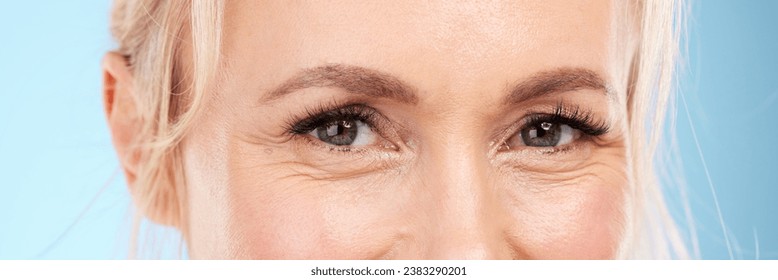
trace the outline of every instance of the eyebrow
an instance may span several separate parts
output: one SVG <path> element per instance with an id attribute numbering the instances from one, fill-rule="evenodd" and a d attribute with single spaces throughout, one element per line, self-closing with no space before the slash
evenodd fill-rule
<path id="1" fill-rule="evenodd" d="M 410 104 L 418 104 L 418 97 L 415 89 L 394 76 L 375 70 L 358 66 L 339 64 L 326 64 L 326 65 L 305 69 L 295 75 L 270 91 L 262 101 L 272 101 L 302 89 L 314 87 L 333 87 L 343 89 L 350 93 L 375 98 L 387 98 Z M 506 104 L 515 104 L 549 94 L 584 89 L 600 90 L 607 95 L 613 96 L 611 89 L 597 73 L 591 70 L 583 68 L 559 68 L 549 71 L 540 72 L 516 83 L 507 90 L 508 94 L 502 101 Z"/>
<path id="2" fill-rule="evenodd" d="M 393 76 L 376 70 L 355 66 L 339 64 L 328 64 L 322 66 L 306 69 L 297 74 L 269 92 L 265 101 L 274 100 L 293 92 L 301 89 L 313 87 L 331 87 L 342 88 L 350 93 L 362 95 L 375 98 L 387 98 L 397 100 L 403 103 L 416 104 L 418 101 L 418 97 L 415 92 L 414 88 L 410 86 Z"/>
<path id="3" fill-rule="evenodd" d="M 614 97 L 611 87 L 607 85 L 603 78 L 595 72 L 591 70 L 583 68 L 559 68 L 551 71 L 541 72 L 527 79 L 521 81 L 510 87 L 509 93 L 503 101 L 507 104 L 514 104 L 518 103 L 545 95 L 554 93 L 572 91 L 582 89 L 600 90 L 610 97 Z"/>

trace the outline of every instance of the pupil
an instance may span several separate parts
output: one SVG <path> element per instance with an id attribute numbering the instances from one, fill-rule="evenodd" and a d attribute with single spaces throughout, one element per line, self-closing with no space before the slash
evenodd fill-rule
<path id="1" fill-rule="evenodd" d="M 542 122 L 542 123 L 533 125 L 526 128 L 521 131 L 521 137 L 525 145 L 530 146 L 545 147 L 552 146 L 556 146 L 559 142 L 561 135 L 561 126 L 547 122 Z"/>
<path id="2" fill-rule="evenodd" d="M 323 126 L 321 126 L 316 129 L 317 135 L 321 141 L 334 145 L 349 145 L 353 143 L 356 138 L 357 132 L 357 128 L 356 121 L 352 120 L 346 120 L 342 121 L 339 121 L 335 123 Z"/>

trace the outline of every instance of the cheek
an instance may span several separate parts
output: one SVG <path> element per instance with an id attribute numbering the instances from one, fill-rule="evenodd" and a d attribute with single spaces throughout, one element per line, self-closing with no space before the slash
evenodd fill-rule
<path id="1" fill-rule="evenodd" d="M 404 236 L 398 229 L 406 228 L 415 207 L 421 205 L 410 189 L 401 187 L 403 177 L 391 171 L 353 178 L 320 178 L 321 171 L 311 173 L 311 165 L 292 160 L 289 149 L 272 146 L 261 147 L 232 139 L 215 144 L 193 140 L 210 139 L 215 137 L 200 137 L 190 141 L 184 153 L 184 166 L 187 177 L 189 203 L 189 233 L 187 237 L 190 257 L 212 259 L 365 259 L 388 258 L 398 240 Z"/>
<path id="2" fill-rule="evenodd" d="M 441 220 L 435 218 L 451 214 L 431 202 L 443 200 L 439 192 L 423 191 L 432 187 L 419 183 L 430 176 L 414 176 L 414 172 L 388 172 L 353 178 L 319 178 L 308 175 L 305 164 L 290 161 L 281 149 L 273 149 L 271 153 L 250 145 L 238 145 L 224 151 L 190 151 L 186 166 L 189 170 L 191 235 L 188 241 L 192 258 L 285 259 L 339 259 L 422 258 L 432 244 L 440 240 L 440 232 L 433 230 Z M 506 236 L 517 257 L 539 259 L 591 259 L 615 257 L 623 233 L 624 217 L 624 191 L 628 183 L 623 169 L 615 168 L 625 164 L 623 156 L 612 157 L 594 156 L 591 160 L 598 163 L 561 175 L 551 172 L 545 175 L 536 173 L 531 176 L 496 174 L 494 184 L 482 187 L 497 190 L 499 207 L 487 207 L 501 212 L 488 215 Z M 227 158 L 218 160 L 207 155 L 228 154 Z"/>
<path id="3" fill-rule="evenodd" d="M 233 180 L 231 198 L 229 202 L 230 221 L 227 230 L 229 234 L 229 239 L 225 241 L 231 244 L 230 258 L 258 258 L 263 259 L 310 258 L 310 250 L 319 250 L 322 246 L 316 241 L 322 239 L 326 235 L 322 223 L 324 215 L 321 211 L 321 203 L 314 198 L 303 193 L 298 194 L 266 191 L 273 188 L 289 188 L 294 186 L 274 183 L 256 178 L 246 185 L 240 180 Z"/>
<path id="4" fill-rule="evenodd" d="M 578 180 L 557 184 L 551 188 L 513 192 L 510 212 L 515 223 L 510 234 L 514 247 L 518 247 L 522 258 L 539 259 L 610 259 L 615 257 L 621 241 L 625 224 L 624 207 L 624 190 L 627 185 L 626 180 L 615 179 L 604 180 L 591 175 Z"/>
<path id="5" fill-rule="evenodd" d="M 399 210 L 407 200 L 404 193 L 387 191 L 394 182 L 390 180 L 376 184 L 377 180 L 361 179 L 338 181 L 323 181 L 296 174 L 288 164 L 284 166 L 273 164 L 252 169 L 237 170 L 232 175 L 230 187 L 231 197 L 229 202 L 230 222 L 228 227 L 231 258 L 272 259 L 372 259 L 385 257 L 398 237 L 396 228 L 402 225 L 402 214 Z"/>

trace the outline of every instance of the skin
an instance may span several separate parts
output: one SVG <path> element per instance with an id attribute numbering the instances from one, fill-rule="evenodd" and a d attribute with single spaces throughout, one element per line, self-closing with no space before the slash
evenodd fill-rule
<path id="1" fill-rule="evenodd" d="M 619 4 L 603 1 L 522 1 L 478 3 L 398 1 L 276 2 L 243 1 L 226 3 L 221 76 L 208 92 L 203 113 L 180 146 L 188 200 L 186 238 L 191 258 L 326 259 L 592 259 L 617 257 L 626 228 L 626 194 L 629 188 L 626 124 L 626 91 L 630 49 Z M 381 124 L 371 128 L 376 139 L 367 145 L 345 149 L 325 143 L 311 135 L 292 135 L 288 124 L 307 118 L 306 112 L 332 104 L 360 103 L 372 107 L 382 115 Z M 538 112 L 550 114 L 558 103 L 581 109 L 609 127 L 607 134 L 582 137 L 556 148 L 522 146 L 516 135 L 526 117 Z M 139 163 L 127 155 L 127 120 L 133 119 L 132 90 L 128 85 L 131 78 L 119 55 L 109 54 L 106 59 L 106 104 L 115 144 L 128 175 Z M 290 80 L 329 65 L 349 73 L 363 70 L 393 80 L 410 93 L 402 98 L 369 96 L 369 90 L 352 84 L 325 83 L 290 86 Z M 576 85 L 537 95 L 538 88 L 525 85 L 559 69 L 579 69 L 594 74 L 602 86 Z"/>

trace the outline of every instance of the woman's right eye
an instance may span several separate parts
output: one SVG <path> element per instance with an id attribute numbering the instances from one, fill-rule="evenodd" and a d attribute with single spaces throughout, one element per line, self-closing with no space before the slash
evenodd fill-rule
<path id="1" fill-rule="evenodd" d="M 347 152 L 351 148 L 366 148 L 373 146 L 383 148 L 396 149 L 395 145 L 383 137 L 382 132 L 394 133 L 388 120 L 375 109 L 364 104 L 352 104 L 340 107 L 331 106 L 335 109 L 325 108 L 320 108 L 313 110 L 308 110 L 307 117 L 289 122 L 287 129 L 290 134 L 305 136 L 308 140 L 325 144 L 332 148 L 337 147 Z"/>
<path id="2" fill-rule="evenodd" d="M 327 144 L 338 146 L 350 146 L 355 147 L 371 145 L 376 139 L 376 135 L 368 124 L 360 120 L 344 119 L 322 125 L 317 127 L 307 134 Z"/>

